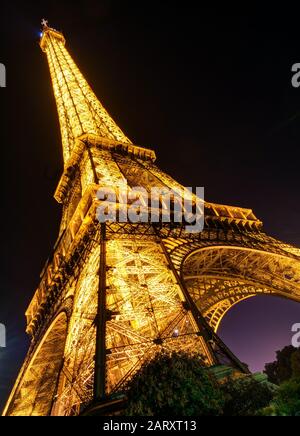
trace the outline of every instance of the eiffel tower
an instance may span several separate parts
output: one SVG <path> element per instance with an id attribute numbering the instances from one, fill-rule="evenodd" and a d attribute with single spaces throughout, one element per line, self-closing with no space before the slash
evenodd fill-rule
<path id="1" fill-rule="evenodd" d="M 153 187 L 181 190 L 182 186 L 155 165 L 156 157 L 154 151 L 133 144 L 113 120 L 97 98 L 67 51 L 63 34 L 49 26 L 44 19 L 40 43 L 41 49 L 47 56 L 60 123 L 64 163 L 64 170 L 55 193 L 55 199 L 62 204 L 62 218 L 58 240 L 42 272 L 40 283 L 26 312 L 27 332 L 32 338 L 29 350 L 4 410 L 4 415 L 38 416 L 55 415 L 79 415 L 91 405 L 113 403 L 140 366 L 160 351 L 198 351 L 203 364 L 209 366 L 226 364 L 240 372 L 248 371 L 218 337 L 217 333 L 221 320 L 230 308 L 243 300 L 261 294 L 274 295 L 300 302 L 300 249 L 284 243 L 265 234 L 261 222 L 250 209 L 221 205 L 204 202 L 205 222 L 203 232 L 187 233 L 183 224 L 159 222 L 127 223 L 116 221 L 101 223 L 95 218 L 100 201 L 96 194 L 101 186 L 142 186 L 148 191 Z"/>

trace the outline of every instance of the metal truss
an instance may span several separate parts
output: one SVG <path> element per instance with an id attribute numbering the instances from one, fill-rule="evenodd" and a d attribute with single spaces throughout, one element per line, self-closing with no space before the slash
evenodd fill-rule
<path id="1" fill-rule="evenodd" d="M 44 416 L 50 414 L 57 387 L 57 380 L 63 359 L 65 342 L 67 334 L 67 317 L 65 313 L 61 313 L 47 331 L 32 357 L 30 362 L 26 368 L 22 377 L 21 381 L 9 407 L 8 413 L 12 416 Z"/>
<path id="2" fill-rule="evenodd" d="M 216 331 L 219 326 L 222 318 L 229 309 L 243 299 L 260 294 L 270 294 L 300 301 L 300 269 L 299 260 L 291 257 L 244 247 L 208 247 L 197 250 L 187 256 L 182 267 L 182 274 L 190 293 L 193 297 L 202 312 Z"/>
<path id="3" fill-rule="evenodd" d="M 119 391 L 145 360 L 149 359 L 161 349 L 174 350 L 179 348 L 185 350 L 198 350 L 203 356 L 203 361 L 207 364 L 212 363 L 207 347 L 190 313 L 183 305 L 184 300 L 179 286 L 168 265 L 159 242 L 150 239 L 141 241 L 134 237 L 112 239 L 107 242 L 107 286 L 106 309 L 107 318 L 106 327 L 106 348 L 107 360 L 106 393 L 111 394 Z M 54 413 L 61 415 L 69 415 L 78 414 L 93 398 L 94 360 L 96 342 L 95 320 L 97 316 L 97 304 L 99 256 L 99 247 L 96 246 L 80 276 L 77 287 L 73 313 L 71 318 L 65 356 Z"/>
<path id="4" fill-rule="evenodd" d="M 74 140 L 85 133 L 95 134 L 107 138 L 130 144 L 132 143 L 125 135 L 109 115 L 93 92 L 71 57 L 65 47 L 65 41 L 61 34 L 47 27 L 44 31 L 41 43 L 42 49 L 46 52 L 57 106 L 62 136 L 64 159 L 68 161 L 74 144 Z"/>

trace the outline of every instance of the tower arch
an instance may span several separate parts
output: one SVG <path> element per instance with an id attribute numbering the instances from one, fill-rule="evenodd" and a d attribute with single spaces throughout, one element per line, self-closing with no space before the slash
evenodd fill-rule
<path id="1" fill-rule="evenodd" d="M 233 306 L 244 300 L 260 294 L 278 296 L 300 302 L 300 260 L 293 256 L 246 247 L 220 245 L 218 246 L 209 246 L 196 249 L 186 255 L 181 265 L 181 275 L 191 296 L 206 319 L 213 329 L 217 332 L 222 319 Z"/>
<path id="2" fill-rule="evenodd" d="M 32 356 L 20 381 L 17 386 L 7 414 L 14 416 L 45 416 L 50 414 L 55 395 L 60 371 L 63 361 L 65 343 L 67 335 L 68 321 L 66 311 L 61 311 L 51 324 Z"/>

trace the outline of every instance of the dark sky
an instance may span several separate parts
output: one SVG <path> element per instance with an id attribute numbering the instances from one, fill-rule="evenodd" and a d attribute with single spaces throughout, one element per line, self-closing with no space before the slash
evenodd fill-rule
<path id="1" fill-rule="evenodd" d="M 186 186 L 205 186 L 207 200 L 252 208 L 258 217 L 263 220 L 268 233 L 290 243 L 300 245 L 299 159 L 300 137 L 300 90 L 291 87 L 291 66 L 300 60 L 300 36 L 296 10 L 269 9 L 234 10 L 195 7 L 194 2 L 142 1 L 100 1 L 68 2 L 64 1 L 24 2 L 20 6 L 12 0 L 1 7 L 0 61 L 7 67 L 7 89 L 0 89 L 1 120 L 2 192 L 0 322 L 7 326 L 8 348 L 0 350 L 0 408 L 29 344 L 25 334 L 24 312 L 38 284 L 39 273 L 56 239 L 60 217 L 60 208 L 53 199 L 53 193 L 62 169 L 62 160 L 58 122 L 46 59 L 38 45 L 41 17 L 47 17 L 51 26 L 64 31 L 68 49 L 103 103 L 124 131 L 135 143 L 154 148 L 157 152 L 159 165 Z M 299 304 L 275 298 L 260 297 L 240 304 L 229 313 L 221 326 L 220 334 L 237 355 L 249 364 L 253 370 L 262 369 L 265 362 L 272 360 L 277 349 L 291 342 L 291 324 L 300 321 Z"/>

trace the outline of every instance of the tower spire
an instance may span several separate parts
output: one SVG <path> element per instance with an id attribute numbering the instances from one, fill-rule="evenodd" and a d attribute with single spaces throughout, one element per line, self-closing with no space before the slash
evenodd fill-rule
<path id="1" fill-rule="evenodd" d="M 75 140 L 85 134 L 94 134 L 109 140 L 117 141 L 126 144 L 132 144 L 110 116 L 92 90 L 65 47 L 65 39 L 62 33 L 48 26 L 48 21 L 43 18 L 42 23 L 43 29 L 40 44 L 42 50 L 46 53 L 50 71 L 58 113 L 62 138 L 63 153 L 65 164 L 71 155 Z"/>
<path id="2" fill-rule="evenodd" d="M 47 21 L 44 17 L 41 22 L 43 29 L 48 28 L 48 19 Z"/>

